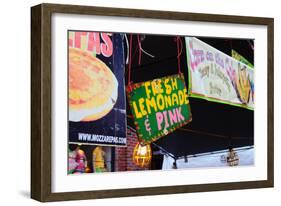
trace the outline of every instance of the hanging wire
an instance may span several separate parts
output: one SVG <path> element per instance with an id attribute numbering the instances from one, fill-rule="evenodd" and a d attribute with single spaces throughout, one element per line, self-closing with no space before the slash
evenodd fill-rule
<path id="1" fill-rule="evenodd" d="M 140 36 L 138 33 L 137 37 L 139 52 L 138 66 L 139 65 L 141 65 L 142 52 L 143 53 L 147 55 L 152 58 L 155 58 L 155 56 L 145 51 L 142 47 Z"/>
<path id="2" fill-rule="evenodd" d="M 253 51 L 254 49 L 254 44 L 251 43 L 251 40 L 247 40 L 247 41 L 250 46 Z"/>
<path id="3" fill-rule="evenodd" d="M 155 56 L 149 53 L 142 48 L 141 42 L 140 35 L 137 35 L 137 45 L 138 45 L 135 50 L 133 55 L 132 57 L 133 41 L 133 36 L 134 35 L 130 34 L 130 40 L 128 40 L 127 34 L 125 34 L 125 38 L 127 46 L 127 51 L 126 64 L 128 64 L 128 85 L 130 85 L 134 82 L 131 81 L 131 77 L 132 63 L 138 49 L 139 52 L 138 63 L 139 66 L 141 66 L 141 62 L 142 54 L 143 53 L 147 55 L 152 58 L 155 58 Z"/>
<path id="4" fill-rule="evenodd" d="M 129 54 L 128 69 L 128 85 L 131 85 L 131 67 L 132 61 L 131 63 L 132 59 L 132 55 L 131 57 L 132 49 L 132 34 L 130 34 L 130 39 Z"/>
<path id="5" fill-rule="evenodd" d="M 152 58 L 155 58 L 155 56 L 149 53 L 142 48 L 141 42 L 142 40 L 141 41 L 139 34 L 138 37 L 138 43 L 140 52 L 141 52 Z"/>
<path id="6" fill-rule="evenodd" d="M 128 64 L 129 58 L 129 46 L 130 48 L 129 42 L 127 36 L 127 34 L 124 35 L 126 41 L 127 49 L 126 62 L 126 64 Z"/>
<path id="7" fill-rule="evenodd" d="M 139 65 L 141 64 L 141 59 L 142 55 L 141 46 L 140 36 L 138 35 L 137 34 L 137 38 L 139 51 L 138 66 Z"/>
<path id="8" fill-rule="evenodd" d="M 147 52 L 141 47 L 140 48 L 140 49 L 142 52 L 148 56 L 152 57 L 150 58 L 155 58 L 155 56 Z"/>
<path id="9" fill-rule="evenodd" d="M 181 64 L 179 63 L 181 63 L 180 59 L 182 52 L 183 47 L 182 49 L 183 45 L 182 47 L 182 41 L 180 37 L 181 36 L 177 36 L 176 38 L 177 48 L 177 52 L 178 66 L 178 71 L 179 75 L 181 72 L 181 68 L 180 70 Z"/>

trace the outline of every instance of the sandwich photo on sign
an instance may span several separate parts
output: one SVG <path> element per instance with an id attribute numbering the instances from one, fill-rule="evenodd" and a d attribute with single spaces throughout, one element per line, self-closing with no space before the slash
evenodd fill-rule
<path id="1" fill-rule="evenodd" d="M 70 48 L 69 51 L 69 120 L 76 122 L 82 121 L 83 122 L 91 121 L 95 121 L 100 119 L 109 113 L 113 108 L 117 100 L 118 94 L 118 82 L 115 76 L 105 63 L 95 57 L 89 52 L 74 48 Z"/>
<path id="2" fill-rule="evenodd" d="M 106 171 L 105 167 L 102 163 L 111 157 L 112 150 L 110 146 L 115 147 L 126 146 L 126 118 L 124 66 L 123 47 L 121 34 L 81 31 L 68 31 L 68 106 L 69 110 L 68 115 L 69 165 L 69 174 L 85 173 L 91 171 Z M 101 163 L 92 162 L 93 155 Z M 93 169 L 94 164 L 99 166 Z M 91 152 L 91 158 L 88 156 Z"/>

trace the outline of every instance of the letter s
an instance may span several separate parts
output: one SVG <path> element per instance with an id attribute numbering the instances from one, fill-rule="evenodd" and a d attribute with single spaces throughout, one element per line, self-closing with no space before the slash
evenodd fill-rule
<path id="1" fill-rule="evenodd" d="M 105 33 L 101 33 L 101 37 L 104 42 L 105 43 L 101 43 L 101 53 L 106 57 L 110 57 L 112 55 L 113 51 L 113 46 L 111 38 L 109 36 L 110 34 Z"/>

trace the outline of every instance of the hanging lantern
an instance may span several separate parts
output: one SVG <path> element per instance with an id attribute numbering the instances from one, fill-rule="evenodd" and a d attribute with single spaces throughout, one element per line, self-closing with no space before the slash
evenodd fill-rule
<path id="1" fill-rule="evenodd" d="M 145 167 L 149 166 L 149 165 L 151 161 L 152 153 L 151 148 L 149 144 L 143 146 L 139 143 L 137 143 L 134 149 L 133 154 L 133 161 L 135 164 L 136 165 L 141 167 Z"/>

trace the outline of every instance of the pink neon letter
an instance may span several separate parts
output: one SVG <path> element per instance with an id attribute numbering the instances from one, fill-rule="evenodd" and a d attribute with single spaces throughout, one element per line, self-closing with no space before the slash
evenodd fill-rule
<path id="1" fill-rule="evenodd" d="M 161 130 L 162 129 L 161 125 L 163 121 L 163 116 L 161 112 L 157 112 L 156 115 L 157 122 L 158 128 L 158 130 Z"/>

